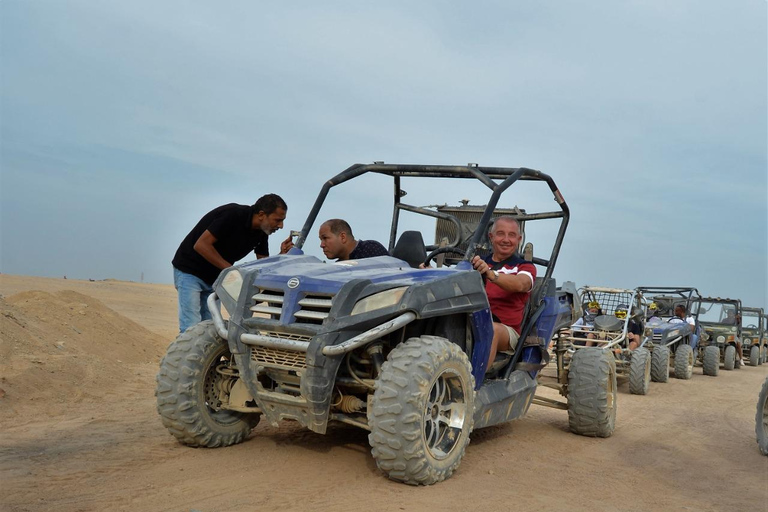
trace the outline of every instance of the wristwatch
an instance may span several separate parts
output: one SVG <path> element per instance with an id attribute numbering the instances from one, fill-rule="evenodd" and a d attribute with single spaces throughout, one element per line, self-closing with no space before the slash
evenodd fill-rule
<path id="1" fill-rule="evenodd" d="M 494 282 L 498 280 L 499 278 L 499 272 L 496 270 L 491 270 L 494 277 L 491 280 L 491 282 Z"/>

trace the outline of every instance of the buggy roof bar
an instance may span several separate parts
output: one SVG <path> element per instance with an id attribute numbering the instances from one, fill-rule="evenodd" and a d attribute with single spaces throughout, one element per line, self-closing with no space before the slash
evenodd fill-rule
<path id="1" fill-rule="evenodd" d="M 376 162 L 372 164 L 354 164 L 329 180 L 323 185 L 295 244 L 297 248 L 301 249 L 331 188 L 352 179 L 367 173 L 374 173 L 394 177 L 395 191 L 394 198 L 395 212 L 393 216 L 390 249 L 397 229 L 397 212 L 401 196 L 400 177 L 476 179 L 489 188 L 492 192 L 478 226 L 487 226 L 502 194 L 512 185 L 519 180 L 528 181 L 542 181 L 547 183 L 561 211 L 515 215 L 522 220 L 561 218 L 561 225 L 549 260 L 536 258 L 536 263 L 546 267 L 546 279 L 551 276 L 569 219 L 569 208 L 554 181 L 549 175 L 533 169 L 525 168 L 485 167 L 474 164 L 462 166 L 401 164 L 386 164 L 382 162 Z M 476 251 L 485 233 L 485 229 L 476 229 L 469 243 L 465 258 L 470 259 Z"/>
<path id="2" fill-rule="evenodd" d="M 633 294 L 637 291 L 633 289 L 625 289 L 605 287 L 589 286 L 588 285 L 581 288 L 585 292 L 591 291 L 595 292 L 618 293 L 628 293 Z"/>

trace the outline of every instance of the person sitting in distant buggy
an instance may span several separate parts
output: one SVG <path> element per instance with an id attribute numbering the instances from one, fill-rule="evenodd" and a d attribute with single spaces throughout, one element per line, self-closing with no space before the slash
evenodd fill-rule
<path id="1" fill-rule="evenodd" d="M 686 316 L 686 308 L 681 304 L 675 305 L 674 311 L 675 317 L 669 320 L 672 323 L 687 323 L 691 325 L 693 329 L 693 333 L 691 336 L 691 347 L 695 350 L 697 346 L 698 342 L 698 330 L 695 319 L 691 316 Z"/>
<path id="2" fill-rule="evenodd" d="M 653 322 L 654 323 L 660 323 L 662 320 L 658 313 L 659 308 L 656 302 L 652 302 L 648 307 L 648 315 L 647 322 L 649 323 Z"/>
<path id="3" fill-rule="evenodd" d="M 642 339 L 642 326 L 630 317 L 627 327 L 627 339 L 629 343 L 629 349 L 632 351 L 639 347 Z M 627 318 L 629 306 L 625 304 L 621 304 L 617 306 L 614 314 L 617 318 L 623 320 Z"/>
<path id="4" fill-rule="evenodd" d="M 603 314 L 602 310 L 598 301 L 593 300 L 588 303 L 586 308 L 585 308 L 583 316 L 576 321 L 572 326 L 573 336 L 577 338 L 585 338 L 589 340 L 594 340 L 595 336 L 593 332 L 585 332 L 579 328 L 582 327 L 593 327 L 594 325 L 595 318 Z M 594 341 L 579 341 L 575 343 L 579 345 L 592 346 L 596 345 Z"/>

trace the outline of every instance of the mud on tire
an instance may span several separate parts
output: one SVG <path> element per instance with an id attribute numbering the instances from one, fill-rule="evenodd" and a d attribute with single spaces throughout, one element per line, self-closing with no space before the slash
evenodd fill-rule
<path id="1" fill-rule="evenodd" d="M 585 348 L 576 350 L 570 364 L 568 374 L 568 413 L 570 430 L 576 434 L 592 437 L 610 437 L 614 431 L 615 426 L 617 398 L 616 369 L 614 356 L 610 352 L 596 348 Z"/>
<path id="2" fill-rule="evenodd" d="M 704 375 L 713 376 L 717 376 L 719 371 L 720 359 L 720 352 L 718 347 L 714 346 L 709 346 L 704 348 L 703 359 L 703 371 Z"/>
<path id="3" fill-rule="evenodd" d="M 668 381 L 669 375 L 670 349 L 666 346 L 658 346 L 653 348 L 651 359 L 651 379 L 655 382 L 659 382 L 664 383 Z"/>
<path id="4" fill-rule="evenodd" d="M 678 379 L 682 379 L 686 380 L 691 379 L 693 372 L 693 368 L 695 359 L 692 347 L 686 344 L 682 344 L 677 347 L 675 355 L 674 362 L 675 377 Z"/>
<path id="5" fill-rule="evenodd" d="M 629 378 L 629 389 L 632 394 L 646 395 L 648 392 L 650 380 L 651 360 L 650 352 L 645 348 L 640 347 L 634 350 L 631 355 Z"/>
<path id="6" fill-rule="evenodd" d="M 756 426 L 756 437 L 759 448 L 763 455 L 768 455 L 768 378 L 766 378 L 763 384 L 760 392 L 758 398 L 755 422 Z"/>
<path id="7" fill-rule="evenodd" d="M 218 409 L 215 392 L 217 379 L 222 378 L 216 371 L 217 366 L 231 357 L 226 341 L 219 337 L 211 321 L 204 321 L 182 333 L 170 346 L 160 364 L 160 369 L 156 379 L 157 409 L 163 424 L 178 441 L 186 445 L 196 447 L 219 447 L 233 445 L 243 441 L 260 419 L 259 414 L 245 414 Z"/>
<path id="8" fill-rule="evenodd" d="M 413 485 L 430 485 L 450 477 L 458 467 L 466 449 L 472 429 L 475 394 L 470 362 L 462 350 L 448 340 L 437 336 L 422 336 L 409 339 L 392 350 L 382 367 L 368 412 L 368 422 L 371 429 L 369 440 L 377 466 L 391 479 Z"/>

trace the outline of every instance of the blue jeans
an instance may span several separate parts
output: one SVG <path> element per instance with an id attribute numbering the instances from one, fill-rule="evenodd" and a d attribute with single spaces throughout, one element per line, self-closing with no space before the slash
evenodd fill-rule
<path id="1" fill-rule="evenodd" d="M 212 318 L 209 310 L 207 306 L 207 300 L 212 291 L 212 287 L 196 276 L 183 272 L 174 267 L 174 284 L 178 294 L 178 304 L 179 324 L 180 332 L 184 332 L 190 327 L 204 320 L 208 320 Z"/>
<path id="2" fill-rule="evenodd" d="M 691 337 L 691 346 L 694 351 L 694 354 L 698 344 L 699 336 L 695 334 L 692 334 Z"/>

